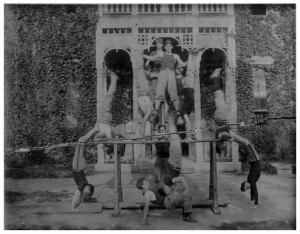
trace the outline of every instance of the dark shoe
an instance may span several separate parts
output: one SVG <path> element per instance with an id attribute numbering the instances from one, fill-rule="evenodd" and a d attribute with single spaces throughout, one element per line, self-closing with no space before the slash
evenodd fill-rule
<path id="1" fill-rule="evenodd" d="M 197 222 L 197 220 L 193 219 L 189 213 L 188 215 L 184 215 L 183 218 L 184 221 L 189 222 Z"/>
<path id="2" fill-rule="evenodd" d="M 91 197 L 84 197 L 83 200 L 84 203 L 97 203 L 97 198 Z"/>

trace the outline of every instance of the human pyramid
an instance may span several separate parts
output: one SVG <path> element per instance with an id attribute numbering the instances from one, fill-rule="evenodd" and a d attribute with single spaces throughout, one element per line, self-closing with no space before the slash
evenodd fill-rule
<path id="1" fill-rule="evenodd" d="M 150 55 L 145 55 L 139 43 L 135 43 L 131 46 L 133 66 L 136 70 L 136 88 L 138 96 L 137 102 L 142 116 L 140 123 L 139 135 L 144 138 L 147 120 L 154 125 L 158 124 L 158 114 L 162 101 L 166 100 L 168 104 L 168 133 L 177 133 L 179 125 L 184 125 L 186 130 L 192 132 L 189 116 L 194 109 L 194 85 L 196 76 L 194 66 L 194 62 L 201 49 L 195 47 L 189 51 L 188 61 L 183 62 L 177 54 L 172 53 L 173 43 L 169 40 L 164 41 L 160 37 L 156 41 L 156 51 Z M 160 134 L 156 137 L 163 142 L 155 143 L 157 154 L 153 176 L 138 179 L 136 185 L 138 189 L 143 190 L 145 201 L 143 220 L 143 224 L 147 224 L 148 211 L 150 203 L 154 203 L 164 206 L 168 209 L 182 207 L 183 220 L 189 222 L 197 222 L 192 216 L 192 197 L 185 179 L 180 174 L 182 159 L 182 153 L 181 144 L 178 144 L 179 134 L 166 135 L 167 127 L 162 124 L 157 127 Z M 84 155 L 84 145 L 91 137 L 95 135 L 94 139 L 112 138 L 111 123 L 111 105 L 121 74 L 119 70 L 108 70 L 110 85 L 99 112 L 97 121 L 93 129 L 78 139 L 73 159 L 73 171 L 74 179 L 77 185 L 72 201 L 72 210 L 76 209 L 84 199 L 91 198 L 94 191 L 93 185 L 89 184 L 84 173 L 85 160 Z M 241 192 L 251 188 L 251 201 L 255 209 L 258 204 L 258 193 L 256 183 L 260 176 L 260 158 L 253 145 L 249 140 L 238 135 L 232 131 L 227 123 L 227 111 L 225 103 L 225 97 L 222 87 L 221 77 L 222 67 L 216 67 L 210 77 L 213 92 L 215 107 L 214 119 L 216 124 L 215 135 L 216 139 L 221 139 L 217 143 L 217 153 L 225 149 L 224 141 L 235 141 L 245 146 L 248 156 L 248 161 L 250 165 L 250 170 L 247 180 L 241 184 Z M 108 155 L 112 152 L 112 146 L 104 143 L 103 150 Z M 196 134 L 189 133 L 185 140 L 196 139 Z M 186 67 L 186 77 L 182 76 L 183 67 Z M 155 64 L 149 69 L 150 61 Z M 143 59 L 147 59 L 146 66 Z"/>

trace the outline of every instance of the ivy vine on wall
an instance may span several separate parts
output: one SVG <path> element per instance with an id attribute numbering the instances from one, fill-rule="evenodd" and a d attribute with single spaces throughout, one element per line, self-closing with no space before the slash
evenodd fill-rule
<path id="1" fill-rule="evenodd" d="M 273 117 L 291 116 L 295 116 L 295 35 L 296 31 L 295 24 L 295 5 L 286 5 L 282 4 L 272 5 L 267 5 L 267 15 L 251 15 L 251 5 L 235 5 L 236 27 L 236 33 L 235 37 L 236 43 L 236 54 L 237 62 L 236 73 L 238 109 L 238 114 L 239 122 L 253 116 L 253 89 L 252 66 L 248 64 L 246 60 L 252 56 L 269 56 L 275 59 L 274 65 L 270 66 L 253 66 L 255 68 L 261 68 L 265 71 L 268 99 L 269 115 Z M 276 159 L 276 153 L 278 156 L 278 151 L 285 151 L 287 160 L 294 161 L 296 148 L 295 143 L 295 121 L 291 120 L 283 120 L 279 121 L 269 121 L 266 126 L 258 126 L 254 128 L 245 129 L 241 129 L 240 133 L 254 142 L 259 152 L 263 154 L 268 158 L 272 160 Z"/>

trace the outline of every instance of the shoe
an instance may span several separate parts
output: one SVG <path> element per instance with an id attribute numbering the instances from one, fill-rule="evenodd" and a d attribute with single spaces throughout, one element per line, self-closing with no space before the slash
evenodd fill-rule
<path id="1" fill-rule="evenodd" d="M 184 215 L 183 218 L 184 221 L 189 222 L 197 222 L 197 220 L 193 219 L 189 213 L 188 215 Z"/>
<path id="2" fill-rule="evenodd" d="M 158 115 L 158 111 L 156 110 L 154 110 L 151 114 L 148 120 L 150 120 L 148 121 L 154 124 L 156 123 L 154 122 L 157 122 Z"/>

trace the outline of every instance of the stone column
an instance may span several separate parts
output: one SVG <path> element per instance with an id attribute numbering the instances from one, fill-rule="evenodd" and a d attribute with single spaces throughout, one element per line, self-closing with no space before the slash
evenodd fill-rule
<path id="1" fill-rule="evenodd" d="M 133 118 L 132 129 L 136 131 L 133 133 L 135 137 L 139 137 L 140 126 L 136 126 L 138 125 L 138 121 L 141 117 L 138 110 L 138 105 L 137 101 L 138 97 L 136 88 L 137 70 L 134 55 L 132 48 L 130 48 L 131 50 L 131 56 L 133 75 Z M 135 159 L 134 157 L 135 162 L 139 157 L 145 157 L 145 152 L 146 150 L 145 145 L 141 144 L 134 144 L 133 147 Z M 138 18 L 133 19 L 132 36 L 132 42 L 137 44 L 138 40 Z M 133 4 L 133 6 L 134 14 L 137 15 L 138 13 L 138 6 L 137 4 Z"/>
<path id="2" fill-rule="evenodd" d="M 96 90 L 97 96 L 97 118 L 98 118 L 100 108 L 102 103 L 103 97 L 106 93 L 106 72 L 104 64 L 104 47 L 102 37 L 101 23 L 99 19 L 96 32 L 96 59 L 97 79 L 97 92 Z M 102 149 L 102 144 L 98 144 L 97 147 L 98 154 L 98 158 L 96 166 L 96 168 L 100 168 L 101 165 L 104 165 L 104 153 Z M 102 10 L 102 6 L 100 4 L 98 9 Z"/>
<path id="3" fill-rule="evenodd" d="M 192 128 L 200 128 L 201 124 L 201 105 L 200 84 L 199 75 L 200 69 L 201 53 L 199 53 L 195 60 L 195 64 L 194 64 L 196 72 L 196 76 L 194 90 L 195 90 L 194 97 L 195 101 L 194 105 L 195 109 L 195 113 L 194 118 L 192 124 Z M 196 161 L 194 169 L 199 171 L 203 161 L 202 147 L 202 143 L 192 143 L 194 144 L 190 144 L 189 149 L 190 158 L 194 158 Z M 194 26 L 196 27 L 193 27 L 193 31 L 194 47 L 196 47 L 199 45 L 195 44 L 198 41 L 197 38 L 198 27 Z M 202 135 L 201 131 L 197 131 L 195 135 L 196 135 L 197 139 L 202 139 Z"/>
<path id="4" fill-rule="evenodd" d="M 230 100 L 229 116 L 228 116 L 231 123 L 237 123 L 237 110 L 236 89 L 236 73 L 235 75 L 236 67 L 236 59 L 235 55 L 236 53 L 235 49 L 234 30 L 234 21 L 233 19 L 232 26 L 233 27 L 229 27 L 228 44 L 228 81 L 230 85 Z M 239 162 L 238 145 L 237 143 L 233 142 L 232 145 L 232 152 L 231 150 L 232 158 L 232 162 Z M 238 133 L 238 130 L 237 125 L 232 125 L 232 130 L 236 133 Z M 228 100 L 225 101 L 228 102 Z"/>

